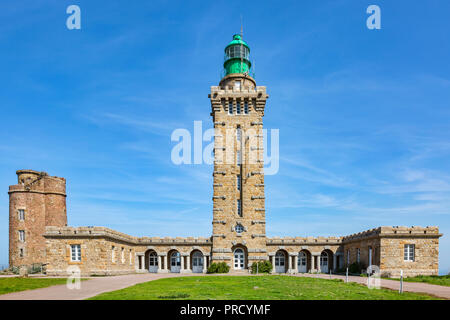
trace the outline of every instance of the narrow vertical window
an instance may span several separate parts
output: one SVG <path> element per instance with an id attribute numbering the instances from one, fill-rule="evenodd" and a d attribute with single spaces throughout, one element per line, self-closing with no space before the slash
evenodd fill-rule
<path id="1" fill-rule="evenodd" d="M 233 106 L 232 102 L 229 102 L 228 109 L 228 113 L 229 115 L 233 115 Z"/>
<path id="2" fill-rule="evenodd" d="M 79 244 L 74 244 L 72 245 L 71 246 L 71 261 L 80 262 L 81 260 L 81 245 Z"/>
<path id="3" fill-rule="evenodd" d="M 122 246 L 121 251 L 121 260 L 122 264 L 126 262 L 125 261 L 124 249 Z"/>
<path id="4" fill-rule="evenodd" d="M 248 114 L 249 112 L 248 103 L 246 100 L 244 103 L 244 114 Z"/>
<path id="5" fill-rule="evenodd" d="M 236 112 L 239 116 L 241 113 L 241 105 L 239 101 L 236 103 Z"/>
<path id="6" fill-rule="evenodd" d="M 347 266 L 350 265 L 350 251 L 348 248 L 347 253 Z"/>
<path id="7" fill-rule="evenodd" d="M 130 248 L 129 253 L 129 262 L 131 266 L 132 264 L 132 251 Z"/>
<path id="8" fill-rule="evenodd" d="M 404 260 L 407 261 L 414 261 L 415 255 L 415 245 L 413 244 L 405 244 L 404 247 Z"/>
<path id="9" fill-rule="evenodd" d="M 360 263 L 360 248 L 357 248 L 357 263 Z"/>
<path id="10" fill-rule="evenodd" d="M 241 165 L 242 163 L 242 158 L 241 151 L 239 150 L 237 150 L 237 155 L 236 153 L 237 158 L 236 156 L 237 165 Z"/>
<path id="11" fill-rule="evenodd" d="M 113 263 L 115 263 L 115 246 L 112 246 L 112 257 L 111 255 L 112 259 L 111 257 Z"/>
<path id="12" fill-rule="evenodd" d="M 20 221 L 24 221 L 25 219 L 25 210 L 23 209 L 19 209 L 18 212 L 18 218 Z"/>
<path id="13" fill-rule="evenodd" d="M 236 90 L 240 90 L 241 86 L 241 81 L 237 80 L 239 81 L 235 81 L 235 88 Z"/>
<path id="14" fill-rule="evenodd" d="M 24 242 L 25 242 L 25 231 L 23 230 L 19 230 L 19 241 Z"/>
<path id="15" fill-rule="evenodd" d="M 237 201 L 237 212 L 240 217 L 242 217 L 242 214 L 241 201 L 239 198 Z"/>
<path id="16" fill-rule="evenodd" d="M 20 255 L 19 253 L 21 259 L 22 258 L 24 257 L 24 249 L 22 248 L 20 248 Z"/>
<path id="17" fill-rule="evenodd" d="M 237 175 L 237 190 L 240 191 L 241 189 L 241 175 Z"/>
<path id="18" fill-rule="evenodd" d="M 242 138 L 242 131 L 239 125 L 236 130 L 236 137 L 237 141 L 239 141 L 240 142 Z"/>

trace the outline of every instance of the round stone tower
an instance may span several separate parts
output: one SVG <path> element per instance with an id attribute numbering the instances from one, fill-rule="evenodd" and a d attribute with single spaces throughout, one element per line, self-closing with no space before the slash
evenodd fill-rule
<path id="1" fill-rule="evenodd" d="M 20 170 L 16 172 L 18 177 L 18 184 L 9 186 L 9 267 L 15 267 L 46 262 L 45 256 L 46 246 L 44 235 L 46 226 L 53 226 L 62 227 L 67 225 L 66 202 L 66 182 L 64 178 L 52 177 L 46 173 L 32 170 Z"/>

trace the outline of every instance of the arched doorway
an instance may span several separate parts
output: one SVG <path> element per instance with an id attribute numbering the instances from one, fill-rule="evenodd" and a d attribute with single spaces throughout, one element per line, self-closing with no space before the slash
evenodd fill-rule
<path id="1" fill-rule="evenodd" d="M 235 271 L 236 270 L 243 270 L 245 265 L 245 253 L 243 249 L 242 248 L 238 248 L 234 250 L 234 263 L 233 263 Z"/>
<path id="2" fill-rule="evenodd" d="M 275 272 L 278 273 L 285 273 L 286 271 L 286 255 L 284 251 L 279 250 L 279 251 L 276 252 L 275 259 Z"/>
<path id="3" fill-rule="evenodd" d="M 307 255 L 305 251 L 301 251 L 300 253 L 299 251 L 298 262 L 298 272 L 301 273 L 306 273 L 307 271 Z"/>
<path id="4" fill-rule="evenodd" d="M 329 269 L 329 256 L 327 252 L 325 251 L 324 250 L 321 254 L 320 259 L 320 272 L 324 273 L 328 273 Z"/>
<path id="5" fill-rule="evenodd" d="M 196 250 L 198 251 L 194 251 L 192 255 L 192 272 L 195 273 L 203 273 L 203 269 L 204 263 L 205 263 L 203 254 L 200 251 Z"/>
<path id="6" fill-rule="evenodd" d="M 179 252 L 177 251 L 173 251 L 170 255 L 170 272 L 173 273 L 180 273 L 181 267 L 181 256 Z"/>
<path id="7" fill-rule="evenodd" d="M 151 251 L 148 256 L 148 269 L 150 273 L 157 273 L 158 271 L 158 257 L 156 252 L 155 251 Z"/>

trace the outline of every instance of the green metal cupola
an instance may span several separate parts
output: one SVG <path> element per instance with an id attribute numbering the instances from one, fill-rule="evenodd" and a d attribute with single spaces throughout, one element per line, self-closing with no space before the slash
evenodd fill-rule
<path id="1" fill-rule="evenodd" d="M 240 34 L 235 34 L 232 41 L 227 45 L 225 49 L 224 70 L 224 76 L 231 74 L 249 74 L 251 67 L 251 63 L 249 59 L 250 48 L 249 47 Z"/>

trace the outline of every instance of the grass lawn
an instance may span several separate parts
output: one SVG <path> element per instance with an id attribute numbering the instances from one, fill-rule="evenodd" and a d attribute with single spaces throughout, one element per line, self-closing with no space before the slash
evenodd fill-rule
<path id="1" fill-rule="evenodd" d="M 402 278 L 406 282 L 420 282 L 438 285 L 446 286 L 450 286 L 450 275 L 443 275 L 441 276 L 421 276 Z M 395 279 L 391 279 L 394 280 L 400 280 L 397 278 Z"/>
<path id="2" fill-rule="evenodd" d="M 42 288 L 61 284 L 65 284 L 67 279 L 59 278 L 32 278 L 10 277 L 5 278 L 0 278 L 0 294 L 4 294 L 9 293 L 21 291 Z"/>
<path id="3" fill-rule="evenodd" d="M 120 290 L 101 294 L 92 298 L 94 300 L 199 300 L 216 299 L 220 300 L 265 299 L 284 300 L 341 300 L 345 299 L 368 300 L 396 300 L 405 299 L 409 300 L 424 299 L 436 299 L 430 296 L 420 294 L 408 293 L 400 294 L 396 291 L 384 289 L 369 289 L 362 285 L 354 283 L 345 283 L 340 280 L 327 280 L 323 279 L 283 276 L 202 276 L 200 277 L 182 277 L 161 279 L 139 284 Z"/>

